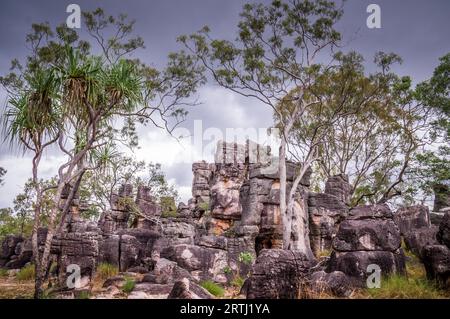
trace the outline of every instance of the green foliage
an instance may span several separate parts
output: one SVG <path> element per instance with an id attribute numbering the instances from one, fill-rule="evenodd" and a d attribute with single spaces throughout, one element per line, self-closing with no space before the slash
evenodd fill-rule
<path id="1" fill-rule="evenodd" d="M 7 277 L 8 275 L 8 270 L 3 268 L 0 268 L 0 278 L 3 277 Z"/>
<path id="2" fill-rule="evenodd" d="M 246 265 L 250 265 L 253 261 L 254 257 L 250 252 L 242 252 L 239 254 L 238 261 Z"/>
<path id="3" fill-rule="evenodd" d="M 162 196 L 164 197 L 160 197 L 159 202 L 161 207 L 162 213 L 162 217 L 166 218 L 169 217 L 176 217 L 177 215 L 177 209 L 174 198 L 172 197 L 166 196 Z"/>
<path id="4" fill-rule="evenodd" d="M 89 291 L 84 290 L 82 291 L 78 294 L 77 293 L 76 299 L 90 299 L 91 295 Z"/>
<path id="5" fill-rule="evenodd" d="M 19 271 L 16 275 L 16 279 L 20 281 L 25 281 L 34 280 L 35 276 L 35 268 L 33 264 L 28 264 Z"/>
<path id="6" fill-rule="evenodd" d="M 222 287 L 218 284 L 210 280 L 205 280 L 207 281 L 202 281 L 200 284 L 200 286 L 204 288 L 213 295 L 217 297 L 223 297 L 225 291 L 223 287 Z"/>
<path id="7" fill-rule="evenodd" d="M 381 287 L 379 288 L 368 289 L 369 296 L 373 298 L 388 299 L 428 299 L 443 298 L 442 292 L 438 290 L 433 283 L 423 278 L 421 279 L 411 279 L 405 276 L 397 275 L 393 275 L 381 280 Z"/>
<path id="8" fill-rule="evenodd" d="M 107 279 L 116 275 L 119 273 L 119 270 L 117 266 L 107 263 L 100 263 L 97 268 L 96 271 L 96 275 L 103 280 Z"/>
<path id="9" fill-rule="evenodd" d="M 129 293 L 134 289 L 135 285 L 136 284 L 134 280 L 129 278 L 126 278 L 126 280 L 123 286 L 122 287 L 122 291 L 125 293 Z"/>
<path id="10" fill-rule="evenodd" d="M 245 278 L 243 278 L 240 276 L 236 275 L 231 282 L 231 285 L 237 289 L 241 289 L 245 281 Z"/>
<path id="11" fill-rule="evenodd" d="M 224 274 L 228 275 L 232 274 L 232 270 L 229 266 L 225 266 L 223 270 Z"/>

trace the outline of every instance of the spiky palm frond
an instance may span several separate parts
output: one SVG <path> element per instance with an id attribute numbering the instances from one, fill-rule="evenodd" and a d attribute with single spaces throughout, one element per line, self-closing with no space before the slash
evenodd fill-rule
<path id="1" fill-rule="evenodd" d="M 29 146 L 38 147 L 44 143 L 44 139 L 53 137 L 59 131 L 59 112 L 58 93 L 60 82 L 53 70 L 49 69 L 37 69 L 32 73 L 28 74 L 26 78 L 28 85 L 28 89 L 19 93 L 18 95 L 10 97 L 5 111 L 3 115 L 3 133 L 5 138 L 10 140 L 11 145 L 15 145 L 18 140 L 26 148 L 25 144 Z"/>
<path id="2" fill-rule="evenodd" d="M 115 107 L 124 111 L 132 111 L 138 103 L 142 101 L 142 90 L 143 84 L 141 76 L 139 74 L 135 65 L 129 61 L 125 60 L 121 60 L 110 67 L 106 74 L 105 83 L 106 92 L 109 100 L 115 103 Z"/>

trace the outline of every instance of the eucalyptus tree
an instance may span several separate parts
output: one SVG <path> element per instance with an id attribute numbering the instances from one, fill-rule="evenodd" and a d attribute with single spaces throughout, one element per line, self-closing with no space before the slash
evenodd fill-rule
<path id="1" fill-rule="evenodd" d="M 346 104 L 353 104 L 359 100 L 365 102 L 352 112 L 339 118 L 329 126 L 322 138 L 318 163 L 318 170 L 324 178 L 338 174 L 344 174 L 348 176 L 351 187 L 351 199 L 349 203 L 352 207 L 364 203 L 386 202 L 400 195 L 405 195 L 406 188 L 405 179 L 415 153 L 425 142 L 429 127 L 428 118 L 429 113 L 422 103 L 418 102 L 409 77 L 399 77 L 391 71 L 392 65 L 402 60 L 396 55 L 378 52 L 374 58 L 379 70 L 367 76 L 364 72 L 364 67 L 360 64 L 358 73 L 353 76 L 353 80 L 347 83 L 339 79 L 335 80 L 349 86 L 345 91 L 339 89 L 328 92 L 339 99 L 344 99 Z M 346 96 L 346 91 L 351 92 L 350 96 Z"/>
<path id="2" fill-rule="evenodd" d="M 54 32 L 48 24 L 33 24 L 33 33 L 27 36 L 27 42 L 31 43 L 32 51 L 24 67 L 17 61 L 13 61 L 14 71 L 1 79 L 10 96 L 9 103 L 14 108 L 18 103 L 21 111 L 28 106 L 32 115 L 25 118 L 30 120 L 30 125 L 36 125 L 33 111 L 37 111 L 35 101 L 41 102 L 39 116 L 48 114 L 41 123 L 45 136 L 51 136 L 46 143 L 54 144 L 64 156 L 66 161 L 57 169 L 57 180 L 53 188 L 53 206 L 48 217 L 48 231 L 43 252 L 35 260 L 36 272 L 35 297 L 40 297 L 49 262 L 51 242 L 55 233 L 61 231 L 64 221 L 68 218 L 70 203 L 80 186 L 84 174 L 88 171 L 94 171 L 106 165 L 117 154 L 116 143 L 128 143 L 133 146 L 136 142 L 135 122 L 152 125 L 166 129 L 170 133 L 174 127 L 182 121 L 186 114 L 184 107 L 196 103 L 191 101 L 190 96 L 203 81 L 202 67 L 197 66 L 196 61 L 182 52 L 169 55 L 167 66 L 161 70 L 150 67 L 140 61 L 131 59 L 131 53 L 144 46 L 142 39 L 132 35 L 134 21 L 129 21 L 124 14 L 118 17 L 106 16 L 101 8 L 84 14 L 86 27 L 92 37 L 90 41 L 81 40 L 76 31 L 60 26 Z M 33 99 L 28 98 L 29 88 L 38 79 L 44 79 L 43 83 L 52 84 L 52 90 L 47 90 L 40 100 L 38 95 L 31 95 Z M 6 136 L 19 137 L 18 141 L 28 150 L 29 142 L 21 137 L 23 129 L 13 121 L 7 121 Z M 61 201 L 61 195 L 68 186 L 70 190 L 67 201 Z M 100 45 L 102 49 L 100 55 L 93 54 L 91 48 Z M 5 118 L 14 119 L 19 112 L 9 112 Z M 125 124 L 121 130 L 114 126 L 121 121 Z M 57 119 L 49 123 L 46 118 Z M 37 214 L 34 222 L 40 223 Z M 36 197 L 36 206 L 40 203 Z M 34 139 L 37 134 L 30 134 Z"/>
<path id="3" fill-rule="evenodd" d="M 208 26 L 193 35 L 178 38 L 193 54 L 201 60 L 216 82 L 223 87 L 246 97 L 252 97 L 273 110 L 279 123 L 281 142 L 279 153 L 280 195 L 280 205 L 283 227 L 283 245 L 285 249 L 293 248 L 307 251 L 306 247 L 292 247 L 292 233 L 287 210 L 286 163 L 288 138 L 296 121 L 304 114 L 305 110 L 320 103 L 320 98 L 308 93 L 309 89 L 326 68 L 320 65 L 318 59 L 319 55 L 325 56 L 326 61 L 331 60 L 331 50 L 335 48 L 340 40 L 340 34 L 334 29 L 343 12 L 333 1 L 319 0 L 309 1 L 292 0 L 286 1 L 276 0 L 269 4 L 245 4 L 239 20 L 237 38 L 233 41 L 212 38 Z M 281 113 L 277 107 L 281 101 L 286 101 L 287 97 L 292 101 L 292 111 Z M 297 89 L 296 94 L 288 95 L 295 88 Z"/>

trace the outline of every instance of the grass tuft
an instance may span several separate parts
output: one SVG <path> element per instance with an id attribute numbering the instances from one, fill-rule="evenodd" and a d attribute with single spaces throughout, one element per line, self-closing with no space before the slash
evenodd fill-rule
<path id="1" fill-rule="evenodd" d="M 201 281 L 200 285 L 213 295 L 217 297 L 223 297 L 225 291 L 223 287 L 222 287 L 218 284 L 210 280 L 207 280 L 202 282 Z"/>
<path id="2" fill-rule="evenodd" d="M 33 264 L 29 264 L 21 269 L 20 270 L 16 275 L 16 279 L 19 281 L 26 281 L 33 280 L 35 277 L 35 268 Z"/>
<path id="3" fill-rule="evenodd" d="M 135 282 L 133 279 L 127 278 L 123 286 L 122 285 L 122 290 L 123 292 L 128 294 L 129 293 L 134 289 L 136 283 Z"/>
<path id="4" fill-rule="evenodd" d="M 117 275 L 119 272 L 119 270 L 117 266 L 107 263 L 100 263 L 97 268 L 96 273 L 97 277 L 104 280 Z"/>
<path id="5" fill-rule="evenodd" d="M 3 268 L 0 268 L 0 277 L 7 277 L 8 275 L 8 270 Z"/>

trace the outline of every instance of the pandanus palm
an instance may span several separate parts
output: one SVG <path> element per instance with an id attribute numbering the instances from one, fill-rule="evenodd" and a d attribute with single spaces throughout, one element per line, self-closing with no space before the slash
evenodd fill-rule
<path id="1" fill-rule="evenodd" d="M 65 125 L 64 134 L 73 140 L 73 149 L 65 152 L 70 154 L 68 161 L 60 167 L 58 184 L 54 199 L 55 204 L 50 214 L 48 232 L 41 262 L 43 270 L 48 266 L 52 239 L 57 229 L 61 230 L 66 218 L 70 218 L 68 205 L 79 187 L 83 175 L 87 169 L 96 169 L 98 165 L 107 162 L 107 157 L 114 153 L 110 147 L 107 148 L 103 145 L 113 145 L 110 132 L 112 128 L 111 124 L 115 114 L 132 111 L 141 100 L 141 82 L 140 77 L 135 68 L 130 62 L 122 61 L 112 64 L 105 64 L 99 57 L 87 57 L 83 56 L 73 49 L 67 48 L 67 61 L 63 67 L 57 69 L 61 76 L 62 88 L 61 108 Z M 58 228 L 56 229 L 56 218 L 59 212 L 58 205 L 63 190 L 68 184 L 72 185 L 71 191 L 62 210 L 61 218 Z M 42 273 L 38 279 L 42 284 L 43 278 Z M 93 164 L 92 159 L 98 163 Z"/>
<path id="2" fill-rule="evenodd" d="M 32 178 L 35 191 L 34 216 L 33 234 L 32 239 L 33 257 L 37 273 L 41 272 L 40 265 L 37 238 L 37 230 L 40 225 L 41 205 L 43 195 L 43 191 L 38 181 L 38 168 L 44 149 L 56 141 L 60 133 L 59 92 L 60 82 L 53 69 L 38 69 L 25 76 L 28 86 L 10 99 L 3 117 L 4 138 L 10 140 L 11 145 L 21 145 L 25 151 L 30 150 L 34 153 L 32 169 Z"/>

